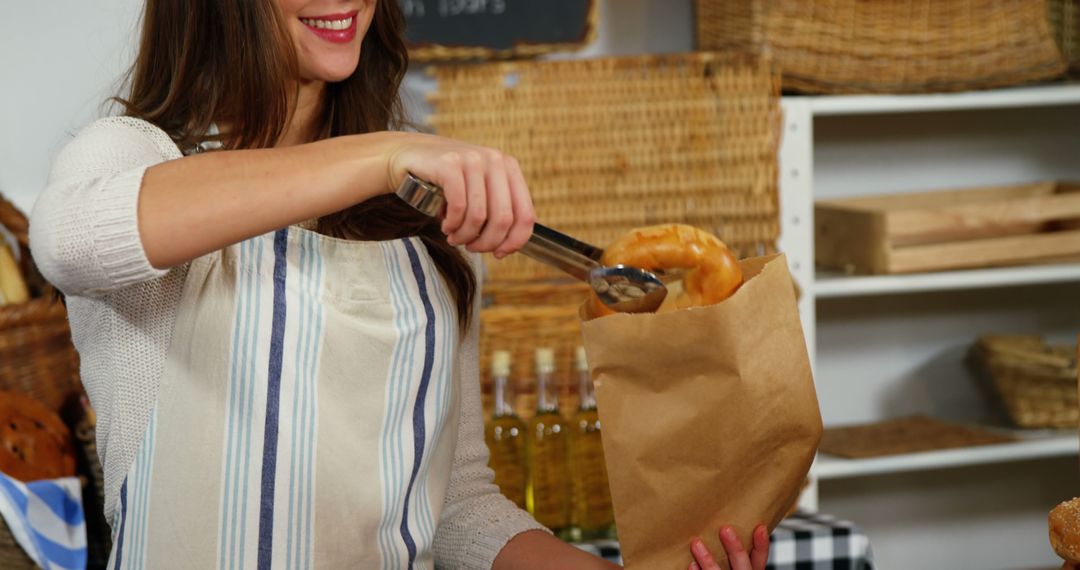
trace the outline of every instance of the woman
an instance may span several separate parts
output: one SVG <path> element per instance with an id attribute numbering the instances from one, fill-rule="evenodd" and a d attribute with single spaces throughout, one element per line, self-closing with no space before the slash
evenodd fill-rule
<path id="1" fill-rule="evenodd" d="M 123 117 L 103 118 L 84 129 L 56 158 L 49 184 L 35 208 L 31 227 L 33 251 L 43 273 L 67 295 L 74 341 L 81 355 L 83 380 L 99 416 L 99 446 L 106 473 L 106 514 L 115 533 L 109 568 L 309 567 L 600 568 L 612 566 L 560 542 L 497 493 L 486 465 L 477 380 L 476 276 L 465 252 L 514 253 L 530 236 L 535 213 L 517 162 L 498 151 L 432 136 L 392 131 L 403 124 L 397 90 L 407 66 L 399 7 L 392 0 L 147 0 L 142 38 Z M 444 218 L 435 222 L 418 215 L 389 194 L 408 172 L 443 186 L 448 200 Z M 760 527 L 751 555 L 725 535 L 735 568 L 763 568 L 768 539 Z M 696 541 L 691 552 L 702 568 L 716 567 L 708 552 Z"/>

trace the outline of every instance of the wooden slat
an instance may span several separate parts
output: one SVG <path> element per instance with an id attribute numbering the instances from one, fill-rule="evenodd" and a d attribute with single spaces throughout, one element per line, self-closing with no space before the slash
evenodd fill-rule
<path id="1" fill-rule="evenodd" d="M 928 209 L 917 209 L 888 212 L 887 217 L 887 236 L 894 246 L 922 244 L 1039 232 L 1046 222 L 1080 218 L 1080 193 L 1069 193 L 974 204 L 967 204 Z"/>
<path id="2" fill-rule="evenodd" d="M 1046 258 L 1066 257 L 1080 252 L 1080 230 L 1073 230 L 1020 236 L 898 248 L 891 252 L 889 258 L 889 271 L 895 273 L 904 273 L 982 267 L 1023 263 Z"/>
<path id="3" fill-rule="evenodd" d="M 882 213 L 862 211 L 819 203 L 815 209 L 815 261 L 818 266 L 840 269 L 847 271 L 874 272 L 887 272 L 889 263 L 885 230 L 885 218 Z"/>
<path id="4" fill-rule="evenodd" d="M 866 211 L 889 211 L 919 209 L 931 209 L 961 205 L 969 205 L 1015 199 L 1054 195 L 1058 185 L 1052 181 L 1042 181 L 1029 184 L 907 193 L 859 197 L 817 201 L 816 205 L 826 205 Z"/>

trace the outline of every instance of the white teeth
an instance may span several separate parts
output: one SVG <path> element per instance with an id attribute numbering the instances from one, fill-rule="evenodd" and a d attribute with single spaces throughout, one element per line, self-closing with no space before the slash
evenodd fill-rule
<path id="1" fill-rule="evenodd" d="M 354 19 L 351 17 L 340 20 L 331 20 L 315 19 L 301 18 L 301 22 L 307 25 L 318 29 L 341 30 L 345 30 L 351 28 Z"/>

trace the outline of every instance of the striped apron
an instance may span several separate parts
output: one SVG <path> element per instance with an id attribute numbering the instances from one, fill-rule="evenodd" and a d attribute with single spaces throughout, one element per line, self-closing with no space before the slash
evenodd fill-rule
<path id="1" fill-rule="evenodd" d="M 259 569 L 312 568 L 433 568 L 432 545 L 447 489 L 458 428 L 457 315 L 445 285 L 418 237 L 384 242 L 347 242 L 293 227 L 245 241 L 194 261 L 189 269 L 158 398 L 135 460 L 120 490 L 109 568 Z"/>

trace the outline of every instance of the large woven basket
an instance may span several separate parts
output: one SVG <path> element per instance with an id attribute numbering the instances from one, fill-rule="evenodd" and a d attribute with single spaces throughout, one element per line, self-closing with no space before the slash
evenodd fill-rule
<path id="1" fill-rule="evenodd" d="M 1058 77 L 1067 67 L 1054 41 L 1048 18 L 1048 0 L 696 0 L 699 49 L 716 50 L 764 51 L 772 55 L 783 76 L 784 88 L 816 93 L 903 92 L 955 91 L 999 87 Z"/>
<path id="2" fill-rule="evenodd" d="M 1080 0 L 1050 0 L 1050 19 L 1054 32 L 1054 36 L 1069 66 L 1070 75 L 1074 77 L 1080 75 Z"/>
<path id="3" fill-rule="evenodd" d="M 975 346 L 975 352 L 987 370 L 1010 418 L 1017 426 L 1025 428 L 1077 428 L 1080 423 L 1080 408 L 1078 404 L 1078 382 L 1076 346 L 1048 346 L 1041 337 L 1026 335 L 990 335 L 981 337 Z"/>
<path id="4" fill-rule="evenodd" d="M 80 392 L 77 354 L 72 344 L 65 306 L 55 297 L 54 289 L 41 278 L 29 258 L 27 219 L 11 203 L 0 197 L 0 223 L 14 233 L 22 248 L 23 264 L 32 297 L 30 302 L 0 306 L 0 388 L 21 392 L 34 397 L 47 405 L 52 411 L 58 411 L 71 396 Z"/>
<path id="5" fill-rule="evenodd" d="M 695 225 L 719 236 L 741 256 L 773 252 L 778 235 L 777 152 L 780 136 L 779 79 L 766 59 L 706 53 L 661 56 L 643 56 L 566 61 L 518 62 L 437 68 L 433 72 L 439 85 L 431 97 L 435 111 L 429 121 L 440 134 L 504 150 L 520 160 L 540 221 L 602 247 L 633 228 L 656 223 L 680 222 Z M 563 275 L 517 254 L 498 262 L 486 258 L 489 277 L 494 281 L 552 279 Z"/>

